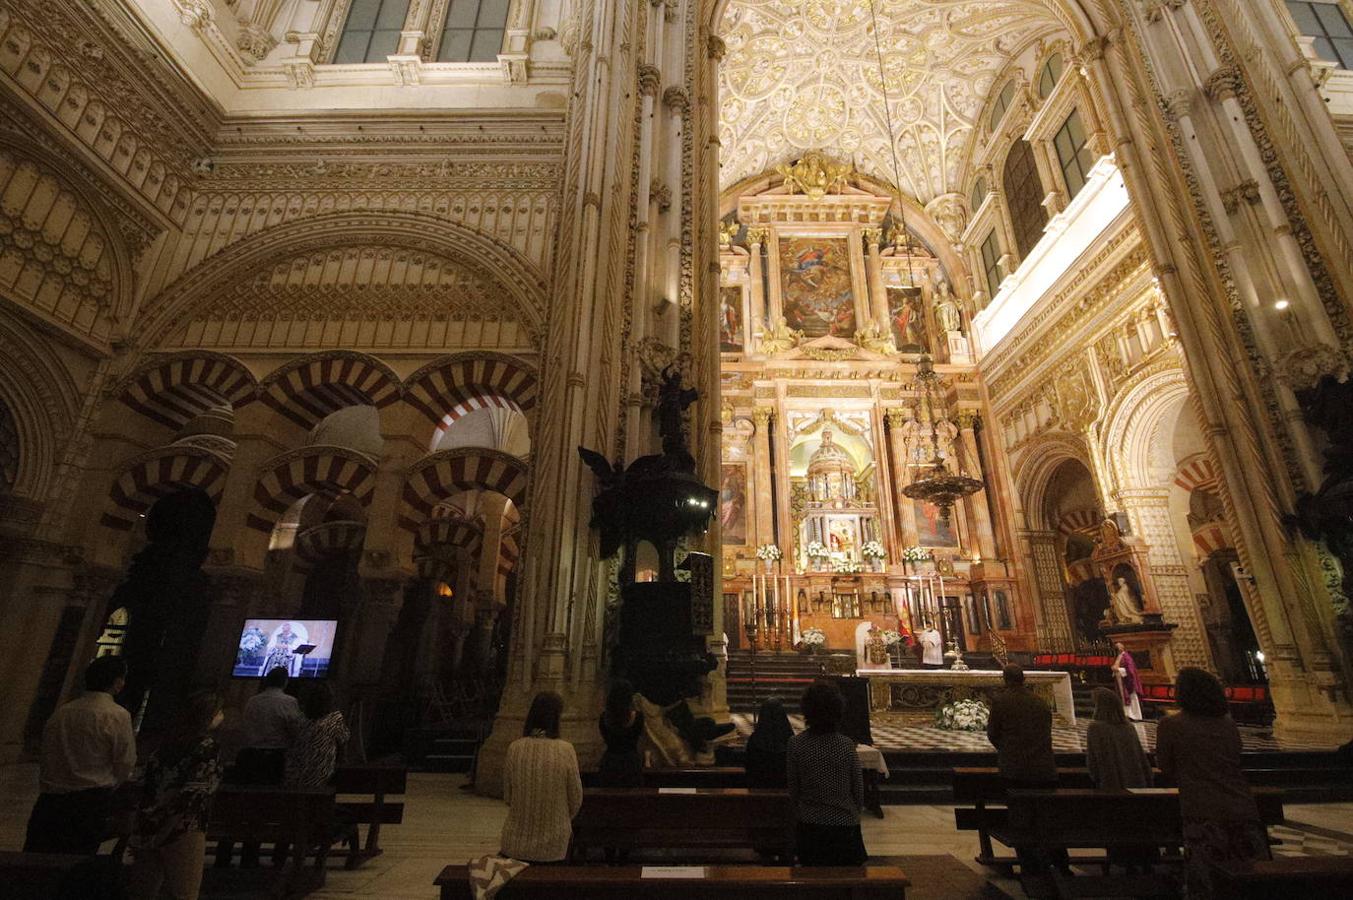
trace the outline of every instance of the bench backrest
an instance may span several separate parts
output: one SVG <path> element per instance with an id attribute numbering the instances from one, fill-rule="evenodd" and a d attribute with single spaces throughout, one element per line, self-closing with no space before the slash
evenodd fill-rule
<path id="1" fill-rule="evenodd" d="M 309 834 L 320 828 L 326 828 L 333 817 L 334 793 L 330 788 L 303 789 L 251 786 L 223 786 L 214 797 L 208 835 L 215 839 L 248 840 L 263 842 L 292 841 L 302 834 Z"/>
<path id="2" fill-rule="evenodd" d="M 1246 866 L 1212 864 L 1212 876 L 1215 896 L 1226 897 L 1232 900 L 1256 900 L 1278 896 L 1297 897 L 1324 897 L 1353 896 L 1353 858 L 1332 856 L 1284 858 L 1253 862 Z"/>
<path id="3" fill-rule="evenodd" d="M 1122 841 L 1125 835 L 1140 834 L 1144 843 L 1182 841 L 1182 820 L 1177 789 L 1165 789 L 1148 793 L 1131 793 L 1091 790 L 1069 789 L 1052 791 L 1010 791 L 1007 800 L 1010 828 L 1029 831 L 1048 841 L 1080 839 L 1088 846 L 1099 846 Z M 1283 820 L 1281 791 L 1262 788 L 1253 790 L 1264 825 L 1277 824 Z"/>
<path id="4" fill-rule="evenodd" d="M 952 785 L 955 803 L 987 803 L 1004 801 L 1008 783 L 996 767 L 957 767 L 952 770 L 953 775 Z M 1094 784 L 1086 768 L 1058 768 L 1058 786 L 1066 788 L 1093 788 Z"/>
<path id="5" fill-rule="evenodd" d="M 793 808 L 786 790 L 751 790 L 743 788 L 699 789 L 694 793 L 669 793 L 654 789 L 638 789 L 586 789 L 580 812 L 574 821 L 574 829 L 601 826 L 608 828 L 688 827 L 694 829 L 713 827 L 728 828 L 782 824 L 787 826 L 793 822 Z"/>
<path id="6" fill-rule="evenodd" d="M 803 868 L 740 866 L 706 866 L 700 879 L 644 879 L 640 866 L 530 866 L 509 882 L 497 896 L 505 900 L 544 898 L 555 900 L 627 900 L 640 896 L 648 900 L 689 900 L 693 898 L 722 897 L 755 900 L 788 897 L 827 900 L 898 900 L 910 883 L 900 868 L 889 866 L 838 868 Z M 442 900 L 469 900 L 472 896 L 466 866 L 446 866 L 434 882 L 441 890 Z"/>
<path id="7" fill-rule="evenodd" d="M 337 768 L 331 783 L 337 794 L 405 795 L 407 789 L 407 769 L 402 767 L 388 766 L 351 766 Z"/>

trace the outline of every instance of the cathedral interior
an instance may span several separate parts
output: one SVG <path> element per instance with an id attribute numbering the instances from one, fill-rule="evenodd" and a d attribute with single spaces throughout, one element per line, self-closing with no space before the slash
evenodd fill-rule
<path id="1" fill-rule="evenodd" d="M 0 2 L 0 634 L 0 762 L 31 758 L 48 715 L 77 691 L 84 664 L 102 653 L 125 653 L 144 718 L 191 686 L 220 685 L 236 707 L 255 689 L 240 673 L 245 622 L 336 622 L 300 638 L 352 710 L 371 754 L 392 750 L 434 718 L 472 709 L 491 719 L 476 783 L 490 793 L 534 692 L 551 688 L 566 698 L 565 732 L 583 759 L 601 752 L 595 724 L 614 656 L 625 564 L 640 582 L 657 577 L 651 558 L 605 559 L 590 520 L 597 485 L 576 447 L 628 464 L 659 451 L 659 391 L 671 371 L 699 395 L 683 414 L 696 476 L 718 492 L 717 513 L 680 548 L 713 557 L 703 644 L 717 661 L 697 700 L 714 719 L 728 719 L 727 658 L 857 652 L 871 628 L 911 638 L 932 624 L 951 658 L 999 661 L 1132 648 L 1148 683 L 1169 684 L 1181 667 L 1204 667 L 1233 687 L 1265 686 L 1275 734 L 1341 743 L 1353 733 L 1353 418 L 1353 2 L 1330 0 L 7 0 Z"/>

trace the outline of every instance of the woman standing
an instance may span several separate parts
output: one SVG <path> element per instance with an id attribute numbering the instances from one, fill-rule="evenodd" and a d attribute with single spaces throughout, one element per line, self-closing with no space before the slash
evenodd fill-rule
<path id="1" fill-rule="evenodd" d="M 746 745 L 745 765 L 747 787 L 754 789 L 783 789 L 787 787 L 787 760 L 788 744 L 794 733 L 781 699 L 772 697 L 761 704 L 755 728 Z"/>
<path id="2" fill-rule="evenodd" d="M 1112 667 L 1127 718 L 1140 722 L 1143 717 L 1139 698 L 1142 691 L 1142 683 L 1133 657 L 1121 642 L 1114 645 L 1118 653 Z"/>
<path id="3" fill-rule="evenodd" d="M 808 729 L 788 741 L 787 762 L 788 789 L 796 812 L 796 848 L 799 864 L 805 866 L 863 866 L 868 858 L 860 828 L 860 814 L 863 798 L 862 770 L 854 741 L 838 731 L 845 709 L 844 699 L 835 685 L 819 681 L 805 690 L 800 704 Z"/>
<path id="4" fill-rule="evenodd" d="M 501 833 L 501 856 L 534 863 L 558 862 L 566 858 L 571 837 L 571 823 L 582 804 L 582 789 L 576 754 L 571 744 L 559 738 L 563 701 L 557 693 L 541 692 L 534 697 L 523 727 L 523 736 L 509 745 L 503 772 L 503 796 L 508 805 L 508 816 Z"/>
<path id="5" fill-rule="evenodd" d="M 1093 696 L 1095 706 L 1093 719 L 1088 727 L 1086 737 L 1087 762 L 1090 774 L 1097 788 L 1104 790 L 1123 790 L 1150 786 L 1152 782 L 1152 771 L 1135 729 L 1127 720 L 1120 698 L 1114 691 L 1104 687 L 1094 689 Z"/>
<path id="6" fill-rule="evenodd" d="M 205 855 L 206 832 L 212 799 L 220 783 L 219 746 L 210 733 L 222 722 L 222 699 L 213 692 L 201 692 L 191 697 L 145 769 L 143 793 L 131 842 L 134 858 L 131 876 L 132 896 L 141 900 L 158 900 L 163 888 L 175 900 L 196 900 L 199 893 Z"/>
<path id="7" fill-rule="evenodd" d="M 1156 746 L 1157 762 L 1165 778 L 1175 783 L 1179 790 L 1186 855 L 1187 894 L 1192 899 L 1213 896 L 1210 879 L 1210 864 L 1270 859 L 1267 834 L 1242 769 L 1242 742 L 1237 728 L 1230 716 L 1223 687 L 1214 676 L 1196 667 L 1182 668 L 1177 679 L 1177 701 L 1181 711 L 1164 719 L 1158 725 Z"/>
<path id="8" fill-rule="evenodd" d="M 601 786 L 617 788 L 643 787 L 643 762 L 638 749 L 638 743 L 644 732 L 644 717 L 635 709 L 634 698 L 635 691 L 631 682 L 622 679 L 615 682 L 608 693 L 605 707 L 599 719 L 599 729 L 606 747 L 598 766 Z"/>

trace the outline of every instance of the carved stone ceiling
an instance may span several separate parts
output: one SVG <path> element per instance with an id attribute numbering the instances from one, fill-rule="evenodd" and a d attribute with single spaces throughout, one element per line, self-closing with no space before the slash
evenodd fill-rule
<path id="1" fill-rule="evenodd" d="M 731 0 L 720 31 L 728 50 L 720 68 L 722 188 L 815 149 L 844 160 L 853 160 L 860 171 L 889 183 L 894 180 L 869 0 Z M 923 202 L 962 188 L 963 169 L 974 129 L 996 77 L 1033 41 L 1061 31 L 1045 0 L 875 0 L 904 192 Z"/>

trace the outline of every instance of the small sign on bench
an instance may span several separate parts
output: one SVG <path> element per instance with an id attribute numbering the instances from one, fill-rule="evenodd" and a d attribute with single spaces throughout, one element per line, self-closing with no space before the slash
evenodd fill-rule
<path id="1" fill-rule="evenodd" d="M 643 866 L 641 872 L 641 878 L 648 879 L 704 879 L 706 875 L 706 867 L 702 866 Z"/>

